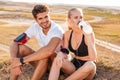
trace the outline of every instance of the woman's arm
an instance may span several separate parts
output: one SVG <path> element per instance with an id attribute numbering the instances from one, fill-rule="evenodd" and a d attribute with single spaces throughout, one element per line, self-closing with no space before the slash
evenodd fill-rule
<path id="1" fill-rule="evenodd" d="M 85 34 L 84 32 L 85 38 L 85 43 L 87 44 L 88 48 L 88 56 L 83 57 L 75 56 L 75 58 L 82 60 L 89 60 L 96 61 L 97 55 L 95 44 L 95 38 L 94 33 L 89 34 Z"/>

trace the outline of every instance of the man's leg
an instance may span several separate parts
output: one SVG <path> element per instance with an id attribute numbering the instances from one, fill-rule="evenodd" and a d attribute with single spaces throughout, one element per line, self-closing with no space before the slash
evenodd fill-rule
<path id="1" fill-rule="evenodd" d="M 10 80 L 17 80 L 18 76 L 19 75 L 15 75 L 11 69 L 10 74 Z"/>
<path id="2" fill-rule="evenodd" d="M 31 80 L 40 80 L 45 73 L 47 69 L 50 69 L 48 68 L 52 66 L 51 65 L 53 61 L 56 56 L 56 53 L 54 53 L 47 59 L 45 59 L 38 61 L 38 63 L 35 70 Z M 49 65 L 49 67 L 47 66 Z M 49 63 L 49 64 L 48 64 L 48 63 Z"/>
<path id="3" fill-rule="evenodd" d="M 19 45 L 19 51 L 17 55 L 17 57 L 23 57 L 33 53 L 34 51 L 28 47 L 24 45 Z M 17 80 L 17 78 L 20 72 L 21 74 L 20 70 L 21 72 L 21 70 L 20 66 L 14 69 L 11 69 L 10 72 L 10 80 Z M 10 50 L 12 49 L 11 47 Z"/>
<path id="4" fill-rule="evenodd" d="M 39 61 L 38 62 L 32 77 L 31 80 L 40 80 L 46 71 L 47 69 L 48 63 L 48 59 L 44 59 Z"/>
<path id="5" fill-rule="evenodd" d="M 32 80 L 37 80 L 41 79 L 47 68 L 48 63 L 48 59 L 44 59 L 42 60 L 30 62 L 30 63 L 34 68 L 35 66 L 35 70 L 31 79 Z M 25 54 L 24 55 L 25 56 L 29 55 L 35 52 L 36 51 L 34 51 L 26 46 L 23 47 L 21 46 L 20 54 L 21 53 Z M 23 55 L 19 55 L 19 56 L 23 56 Z"/>

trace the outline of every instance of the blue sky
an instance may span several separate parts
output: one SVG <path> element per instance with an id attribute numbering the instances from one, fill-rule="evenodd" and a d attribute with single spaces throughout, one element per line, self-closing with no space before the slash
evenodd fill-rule
<path id="1" fill-rule="evenodd" d="M 34 3 L 32 2 L 42 3 L 55 4 L 74 4 L 87 5 L 101 6 L 109 6 L 120 7 L 120 0 L 8 0 L 10 1 L 23 2 L 27 2 Z"/>

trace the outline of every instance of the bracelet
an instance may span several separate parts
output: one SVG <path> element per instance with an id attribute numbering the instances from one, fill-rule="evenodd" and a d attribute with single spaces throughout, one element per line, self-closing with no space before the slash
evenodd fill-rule
<path id="1" fill-rule="evenodd" d="M 60 51 L 66 54 L 69 54 L 69 50 L 65 48 L 61 48 L 61 50 Z"/>
<path id="2" fill-rule="evenodd" d="M 20 63 L 23 65 L 24 63 L 25 65 L 23 57 L 21 57 L 20 59 Z"/>

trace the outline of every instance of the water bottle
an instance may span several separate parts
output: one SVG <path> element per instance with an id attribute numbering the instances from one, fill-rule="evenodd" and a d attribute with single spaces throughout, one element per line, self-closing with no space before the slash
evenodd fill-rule
<path id="1" fill-rule="evenodd" d="M 82 21 L 77 25 L 87 34 L 93 33 L 91 32 L 93 31 L 91 26 L 84 21 Z"/>

